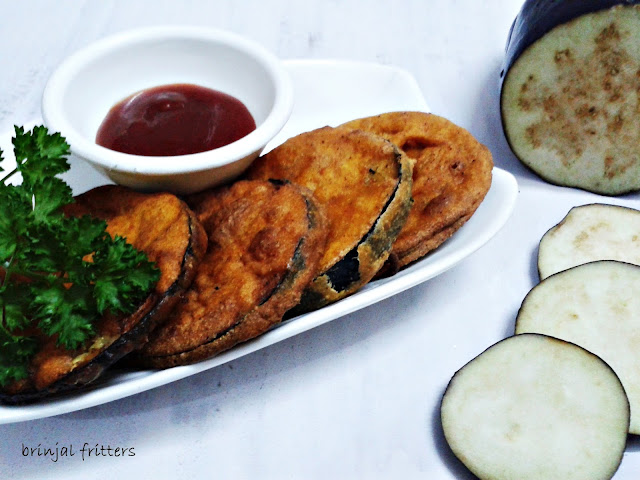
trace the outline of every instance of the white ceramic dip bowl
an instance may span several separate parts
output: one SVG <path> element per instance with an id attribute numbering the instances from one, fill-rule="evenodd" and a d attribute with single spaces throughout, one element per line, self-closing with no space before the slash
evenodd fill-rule
<path id="1" fill-rule="evenodd" d="M 182 194 L 191 193 L 227 182 L 240 175 L 261 152 L 265 146 L 282 128 L 290 116 L 293 104 L 293 87 L 287 72 L 278 59 L 258 44 L 228 32 L 192 27 L 155 27 L 126 32 L 100 40 L 70 56 L 52 74 L 43 92 L 42 111 L 45 124 L 51 132 L 60 132 L 71 146 L 72 154 L 85 160 L 116 183 L 141 190 L 153 191 L 164 190 Z M 201 153 L 176 156 L 141 156 L 122 153 L 95 144 L 97 131 L 108 112 L 117 103 L 136 92 L 160 85 L 184 83 L 194 84 L 227 93 L 243 102 L 256 121 L 256 130 L 228 145 Z"/>

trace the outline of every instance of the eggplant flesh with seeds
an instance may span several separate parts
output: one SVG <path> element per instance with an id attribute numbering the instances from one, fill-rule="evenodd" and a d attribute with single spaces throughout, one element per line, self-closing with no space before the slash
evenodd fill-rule
<path id="1" fill-rule="evenodd" d="M 640 37 L 640 1 L 571 1 L 526 1 L 510 30 L 502 73 L 501 112 L 504 131 L 511 148 L 520 161 L 543 179 L 554 184 L 578 188 L 601 194 L 616 195 L 640 189 L 640 160 L 637 155 L 636 146 L 640 140 L 636 107 L 640 88 L 640 52 L 636 47 Z"/>
<path id="2" fill-rule="evenodd" d="M 579 1 L 571 0 L 527 0 L 513 22 L 508 35 L 505 61 L 501 75 L 503 79 L 505 74 L 526 48 L 535 42 L 555 27 L 568 22 L 580 16 L 620 5 L 629 5 L 640 4 L 640 0 L 583 0 Z"/>
<path id="3" fill-rule="evenodd" d="M 538 254 L 538 272 L 541 280 L 561 271 L 586 263 L 601 260 L 615 260 L 640 265 L 640 211 L 627 207 L 603 204 L 589 204 L 573 207 L 561 222 L 546 232 L 539 243 Z"/>
<path id="4" fill-rule="evenodd" d="M 566 480 L 611 479 L 620 464 L 625 449 L 629 419 L 629 403 L 619 379 L 610 367 L 597 356 L 574 344 L 548 336 L 529 333 L 510 337 L 495 344 L 456 372 L 446 389 L 441 405 L 441 420 L 445 438 L 455 455 L 481 480 L 524 480 L 561 479 Z"/>
<path id="5" fill-rule="evenodd" d="M 616 261 L 603 260 L 584 264 L 555 274 L 547 278 L 531 290 L 523 302 L 516 321 L 515 334 L 536 333 L 552 336 L 576 344 L 597 355 L 610 365 L 622 382 L 631 406 L 630 434 L 640 434 L 640 384 L 637 373 L 640 369 L 640 300 L 635 289 L 640 282 L 640 266 Z"/>

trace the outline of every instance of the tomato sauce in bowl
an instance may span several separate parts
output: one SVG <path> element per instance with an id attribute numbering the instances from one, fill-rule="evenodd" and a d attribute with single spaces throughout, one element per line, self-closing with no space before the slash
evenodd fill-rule
<path id="1" fill-rule="evenodd" d="M 246 106 L 237 98 L 219 91 L 192 84 L 173 84 L 155 87 L 133 94 L 112 107 L 100 126 L 96 136 L 97 144 L 115 151 L 142 156 L 172 156 L 192 154 L 211 150 L 227 145 L 240 139 L 256 129 L 256 123 Z"/>

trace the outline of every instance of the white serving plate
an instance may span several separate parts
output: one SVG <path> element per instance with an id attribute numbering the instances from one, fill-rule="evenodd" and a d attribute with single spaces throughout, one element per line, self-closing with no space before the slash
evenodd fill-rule
<path id="1" fill-rule="evenodd" d="M 91 407 L 139 393 L 210 369 L 313 328 L 380 301 L 434 277 L 451 268 L 485 244 L 502 228 L 513 210 L 518 190 L 516 179 L 509 173 L 494 167 L 492 185 L 485 199 L 472 218 L 451 238 L 435 251 L 392 277 L 372 282 L 353 295 L 322 309 L 290 319 L 257 338 L 200 363 L 163 370 L 114 371 L 93 387 L 80 392 L 23 406 L 0 406 L 0 424 L 13 423 L 58 415 Z M 267 148 L 272 148 L 291 136 L 323 125 L 336 125 L 356 118 L 396 110 L 415 110 L 428 111 L 428 107 L 414 78 L 404 70 L 370 63 L 339 61 L 309 61 L 286 61 L 293 79 L 296 103 L 289 123 Z M 76 194 L 109 181 L 78 159 L 70 158 L 71 170 L 64 176 Z M 11 131 L 0 136 L 0 145 L 9 158 Z"/>

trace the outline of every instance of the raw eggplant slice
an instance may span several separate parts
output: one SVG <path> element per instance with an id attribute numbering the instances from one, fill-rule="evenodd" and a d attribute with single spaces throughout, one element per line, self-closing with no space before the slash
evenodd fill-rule
<path id="1" fill-rule="evenodd" d="M 536 334 L 524 334 L 507 338 L 492 346 L 459 370 L 449 383 L 441 403 L 441 419 L 445 437 L 454 454 L 481 480 L 541 480 L 545 479 L 582 480 L 611 479 L 620 464 L 626 443 L 629 418 L 629 406 L 625 392 L 618 378 L 608 365 L 598 357 L 578 346 L 558 339 Z"/>
<path id="2" fill-rule="evenodd" d="M 588 262 L 600 260 L 616 260 L 640 265 L 640 211 L 631 208 L 604 204 L 589 204 L 572 208 L 561 222 L 549 230 L 541 239 L 538 251 L 538 270 L 541 281 L 556 273 Z"/>
<path id="3" fill-rule="evenodd" d="M 518 314 L 515 330 L 516 334 L 534 332 L 553 336 L 577 344 L 599 356 L 610 365 L 622 381 L 631 405 L 631 416 L 630 433 L 640 434 L 640 380 L 638 376 L 640 369 L 640 297 L 637 292 L 640 281 L 640 266 L 614 261 L 599 261 L 578 266 L 551 276 L 533 288 L 525 298 Z"/>
<path id="4" fill-rule="evenodd" d="M 637 105 L 640 101 L 640 48 L 640 7 L 633 5 L 638 1 L 582 1 L 528 0 L 514 23 L 508 42 L 501 97 L 501 109 L 504 131 L 514 153 L 523 163 L 544 179 L 554 184 L 579 188 L 603 194 L 616 195 L 640 189 L 640 158 L 637 154 L 637 146 L 640 142 Z"/>

